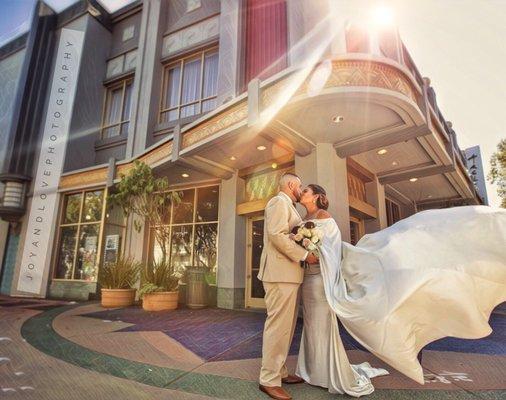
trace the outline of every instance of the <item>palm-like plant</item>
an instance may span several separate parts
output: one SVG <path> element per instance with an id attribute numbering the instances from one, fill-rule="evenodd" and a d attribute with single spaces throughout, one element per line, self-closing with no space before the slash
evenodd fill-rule
<path id="1" fill-rule="evenodd" d="M 175 291 L 178 286 L 178 277 L 174 274 L 173 267 L 163 258 L 150 262 L 141 270 L 141 287 L 138 294 L 142 297 L 145 294 L 156 292 Z"/>
<path id="2" fill-rule="evenodd" d="M 142 264 L 134 260 L 133 257 L 120 256 L 116 262 L 112 262 L 104 263 L 103 267 L 100 269 L 99 280 L 102 287 L 106 289 L 128 289 L 133 288 L 138 279 Z"/>

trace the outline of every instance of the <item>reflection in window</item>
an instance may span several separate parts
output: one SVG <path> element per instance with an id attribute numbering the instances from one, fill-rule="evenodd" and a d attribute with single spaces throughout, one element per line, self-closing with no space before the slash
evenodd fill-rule
<path id="1" fill-rule="evenodd" d="M 181 202 L 172 206 L 171 220 L 166 227 L 170 227 L 170 261 L 181 273 L 185 266 L 204 266 L 214 271 L 217 262 L 218 216 L 219 186 L 209 186 L 180 191 Z M 150 234 L 151 253 L 150 258 L 158 260 L 162 257 L 162 252 L 154 237 L 152 228 Z"/>
<path id="2" fill-rule="evenodd" d="M 60 226 L 59 240 L 57 249 L 58 253 L 54 277 L 58 279 L 70 279 L 90 281 L 96 281 L 98 267 L 97 262 L 97 254 L 99 246 L 100 230 L 102 221 L 104 194 L 104 190 L 95 190 L 65 195 Z"/>
<path id="3" fill-rule="evenodd" d="M 160 122 L 165 122 L 172 121 L 210 111 L 216 107 L 218 67 L 218 50 L 214 48 L 177 61 L 167 66 L 164 72 L 164 81 L 162 89 L 162 103 L 160 113 Z"/>
<path id="4" fill-rule="evenodd" d="M 218 187 L 210 187 L 198 188 L 197 195 L 197 210 L 196 221 L 200 222 L 217 221 L 218 219 L 218 206 L 219 196 Z"/>
<path id="5" fill-rule="evenodd" d="M 180 196 L 180 202 L 174 204 L 174 208 L 173 213 L 174 215 L 172 224 L 188 223 L 192 223 L 193 219 L 195 189 L 190 190 L 186 190 L 179 192 Z"/>

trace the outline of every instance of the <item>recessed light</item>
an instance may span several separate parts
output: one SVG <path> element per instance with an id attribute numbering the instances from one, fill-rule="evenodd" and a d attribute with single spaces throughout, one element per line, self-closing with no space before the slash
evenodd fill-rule
<path id="1" fill-rule="evenodd" d="M 392 166 L 397 166 L 398 164 L 398 162 L 397 161 L 393 161 L 392 164 Z"/>
<path id="2" fill-rule="evenodd" d="M 262 151 L 266 150 L 266 146 L 260 145 L 261 146 L 257 146 L 257 150 Z"/>
<path id="3" fill-rule="evenodd" d="M 91 218 L 91 216 L 90 215 L 86 215 L 85 218 L 86 220 L 90 220 Z"/>
<path id="4" fill-rule="evenodd" d="M 387 153 L 387 150 L 385 149 L 381 149 L 377 151 L 378 156 L 379 155 L 383 155 Z"/>
<path id="5" fill-rule="evenodd" d="M 236 159 L 236 157 L 235 156 L 231 156 L 230 159 L 230 160 L 235 161 Z"/>
<path id="6" fill-rule="evenodd" d="M 343 121 L 344 119 L 344 117 L 339 115 L 337 115 L 333 117 L 332 120 L 335 123 L 339 123 Z"/>
<path id="7" fill-rule="evenodd" d="M 277 163 L 272 163 L 271 167 L 274 169 L 276 169 L 278 167 Z"/>
<path id="8" fill-rule="evenodd" d="M 432 195 L 428 195 L 427 198 L 429 198 L 429 199 L 433 197 Z"/>
<path id="9" fill-rule="evenodd" d="M 411 182 L 415 182 L 419 179 L 417 178 L 412 178 L 408 180 Z"/>
<path id="10" fill-rule="evenodd" d="M 185 173 L 184 172 L 181 176 L 184 178 L 188 178 L 189 176 L 189 174 Z"/>

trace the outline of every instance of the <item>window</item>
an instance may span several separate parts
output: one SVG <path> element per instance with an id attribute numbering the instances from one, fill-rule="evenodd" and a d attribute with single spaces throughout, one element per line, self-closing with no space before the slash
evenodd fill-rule
<path id="1" fill-rule="evenodd" d="M 385 199 L 386 203 L 387 222 L 388 226 L 390 226 L 397 222 L 401 219 L 400 214 L 400 206 L 396 203 L 388 199 Z"/>
<path id="2" fill-rule="evenodd" d="M 106 99 L 101 134 L 102 139 L 118 136 L 122 134 L 127 134 L 130 119 L 131 103 L 131 99 L 133 80 L 131 79 L 126 79 L 107 88 Z"/>
<path id="3" fill-rule="evenodd" d="M 186 266 L 203 266 L 213 270 L 216 266 L 217 254 L 218 216 L 219 186 L 206 186 L 178 191 L 181 201 L 171 205 L 170 220 L 167 225 L 170 229 L 170 239 L 167 247 L 171 263 L 180 271 Z M 151 258 L 159 259 L 162 255 L 159 245 L 155 242 L 153 231 L 157 227 L 151 227 L 150 236 Z"/>
<path id="4" fill-rule="evenodd" d="M 59 230 L 58 252 L 54 277 L 60 279 L 96 281 L 97 275 L 97 258 L 100 240 L 100 233 L 103 215 L 104 190 L 100 189 L 69 194 L 65 195 L 63 205 Z"/>
<path id="5" fill-rule="evenodd" d="M 215 48 L 182 59 L 170 64 L 165 68 L 164 73 L 162 99 L 160 114 L 160 122 L 168 122 L 210 111 L 216 108 L 218 64 L 218 50 Z"/>

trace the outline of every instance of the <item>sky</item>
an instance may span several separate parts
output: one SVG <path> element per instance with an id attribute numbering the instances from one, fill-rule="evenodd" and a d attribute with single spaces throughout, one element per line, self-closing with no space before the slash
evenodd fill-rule
<path id="1" fill-rule="evenodd" d="M 486 175 L 489 170 L 489 160 L 501 138 L 506 138 L 506 43 L 506 0 L 329 0 L 336 7 L 353 8 L 354 12 L 366 16 L 379 6 L 389 9 L 402 38 L 422 75 L 430 78 L 437 97 L 438 104 L 446 120 L 452 121 L 459 145 L 463 149 L 480 144 Z M 35 0 L 0 0 L 0 44 L 27 30 L 29 18 Z M 99 0 L 108 11 L 114 11 L 133 0 Z M 76 0 L 46 0 L 47 4 L 57 11 L 61 11 Z M 494 186 L 487 182 L 487 189 L 490 205 L 499 206 L 500 202 Z"/>

